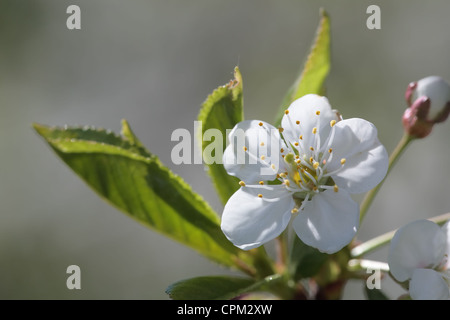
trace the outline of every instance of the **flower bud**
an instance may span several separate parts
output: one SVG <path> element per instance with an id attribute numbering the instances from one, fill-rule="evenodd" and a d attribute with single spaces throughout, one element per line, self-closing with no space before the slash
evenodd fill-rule
<path id="1" fill-rule="evenodd" d="M 450 86 L 448 82 L 437 76 L 429 76 L 418 81 L 410 83 L 405 93 L 405 98 L 409 106 L 405 111 L 402 120 L 404 128 L 409 135 L 416 138 L 424 138 L 430 133 L 434 124 L 442 122 L 446 120 L 450 113 Z"/>

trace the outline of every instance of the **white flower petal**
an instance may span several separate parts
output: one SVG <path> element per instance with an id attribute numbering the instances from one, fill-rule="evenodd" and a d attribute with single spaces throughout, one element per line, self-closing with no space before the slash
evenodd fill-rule
<path id="1" fill-rule="evenodd" d="M 223 213 L 221 227 L 226 237 L 236 246 L 244 250 L 248 250 L 259 246 L 277 237 L 287 226 L 290 220 L 291 212 L 295 204 L 291 194 L 281 185 L 265 186 L 257 185 L 242 187 L 232 195 L 226 204 Z M 262 197 L 257 196 L 262 194 Z"/>
<path id="2" fill-rule="evenodd" d="M 359 225 L 359 209 L 357 203 L 352 200 L 348 192 L 340 189 L 337 193 L 332 190 L 327 190 L 314 196 L 311 201 L 305 204 L 304 208 L 294 220 L 293 225 L 295 231 L 302 241 L 308 245 L 314 247 L 323 252 L 330 253 L 330 254 L 338 251 L 348 244 L 352 240 L 356 233 Z"/>
<path id="3" fill-rule="evenodd" d="M 263 180 L 275 180 L 276 174 L 284 170 L 284 163 L 281 157 L 280 150 L 284 145 L 280 137 L 278 129 L 263 121 L 255 120 L 246 120 L 237 124 L 229 134 L 229 139 L 230 143 L 225 150 L 223 157 L 223 161 L 224 167 L 228 174 L 237 177 L 248 184 L 254 183 Z"/>
<path id="4" fill-rule="evenodd" d="M 409 290 L 412 299 L 417 300 L 447 300 L 450 298 L 449 289 L 448 285 L 440 273 L 430 269 L 415 269 L 412 274 L 412 278 L 410 282 Z"/>
<path id="5" fill-rule="evenodd" d="M 447 239 L 447 245 L 445 249 L 445 257 L 446 257 L 443 262 L 443 266 L 442 266 L 445 270 L 450 269 L 450 221 L 448 221 L 441 227 L 442 233 L 443 231 Z"/>
<path id="6" fill-rule="evenodd" d="M 437 266 L 441 263 L 445 253 L 446 245 L 446 236 L 438 225 L 428 220 L 417 220 L 406 225 L 397 230 L 391 242 L 389 251 L 388 260 L 390 271 L 395 278 L 401 282 L 411 279 L 414 270 L 418 268 L 432 268 Z"/>
<path id="7" fill-rule="evenodd" d="M 328 166 L 328 172 L 337 171 L 331 176 L 338 186 L 344 188 L 351 193 L 363 193 L 368 191 L 373 188 L 383 180 L 387 172 L 388 166 L 388 155 L 384 147 L 379 141 L 377 137 L 377 130 L 373 124 L 365 120 L 357 118 L 353 118 L 338 122 L 335 126 L 335 136 L 331 146 L 333 155 Z M 341 160 L 345 158 L 345 163 L 342 167 Z"/>
<path id="8" fill-rule="evenodd" d="M 444 261 L 445 264 L 443 265 L 444 269 L 450 269 L 450 221 L 447 221 L 441 228 L 441 229 L 444 233 L 446 236 L 446 241 L 447 239 L 445 253 L 446 257 L 446 261 Z"/>
<path id="9" fill-rule="evenodd" d="M 331 120 L 339 120 L 337 115 L 332 109 L 326 97 L 319 96 L 314 94 L 308 94 L 294 101 L 288 108 L 289 113 L 284 115 L 281 123 L 283 130 L 284 128 L 283 135 L 291 144 L 298 142 L 305 153 L 309 153 L 309 147 L 314 147 L 314 139 L 313 128 L 317 128 L 317 134 L 320 135 L 321 143 L 324 143 L 329 134 L 331 129 L 330 124 Z M 296 124 L 298 120 L 300 124 Z M 320 114 L 316 115 L 318 111 Z M 298 138 L 302 136 L 301 140 Z"/>
<path id="10" fill-rule="evenodd" d="M 413 95 L 413 101 L 420 97 L 425 96 L 429 98 L 431 102 L 430 110 L 428 117 L 431 119 L 437 115 L 445 106 L 450 100 L 450 85 L 447 81 L 440 77 L 436 76 L 430 76 L 417 81 L 417 87 Z"/>
<path id="11" fill-rule="evenodd" d="M 370 149 L 360 153 L 354 154 L 352 157 L 346 158 L 345 166 L 342 170 L 331 176 L 338 186 L 344 188 L 349 192 L 353 194 L 358 194 L 367 192 L 379 184 L 383 180 L 386 175 L 388 167 L 388 155 L 386 150 L 381 143 L 377 141 Z"/>

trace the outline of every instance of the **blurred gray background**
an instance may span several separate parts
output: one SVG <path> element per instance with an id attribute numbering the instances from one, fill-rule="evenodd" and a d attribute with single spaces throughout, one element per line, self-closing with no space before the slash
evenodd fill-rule
<path id="1" fill-rule="evenodd" d="M 360 117 L 373 122 L 379 130 L 379 137 L 390 153 L 403 133 L 400 118 L 405 107 L 404 90 L 409 82 L 434 73 L 450 80 L 450 53 L 450 2 L 401 0 L 393 1 L 270 1 L 266 0 L 230 1 L 72 0 L 0 0 L 0 299 L 167 299 L 165 289 L 170 283 L 190 277 L 231 273 L 188 249 L 138 224 L 101 200 L 68 168 L 32 130 L 32 122 L 53 125 L 92 125 L 120 131 L 120 119 L 126 118 L 145 145 L 176 173 L 180 175 L 221 214 L 222 207 L 201 165 L 175 166 L 170 159 L 172 131 L 177 128 L 192 129 L 200 106 L 210 92 L 232 78 L 234 65 L 239 65 L 244 79 L 245 116 L 271 122 L 286 90 L 295 78 L 304 61 L 318 24 L 320 6 L 324 7 L 331 17 L 332 49 L 332 68 L 327 83 L 329 101 L 347 118 Z M 416 219 L 450 212 L 449 123 L 438 125 L 429 138 L 412 144 L 386 182 L 362 225 L 358 238 L 366 240 Z M 381 6 L 381 30 L 368 30 L 366 9 L 371 3 Z M 66 268 L 73 263 L 81 267 L 81 290 L 68 290 Z M 71 3 L 81 7 L 81 30 L 68 30 L 66 9 Z M 362 285 L 358 282 L 350 282 L 345 291 L 345 299 L 362 299 Z M 404 292 L 387 278 L 381 285 L 393 299 Z M 379 250 L 372 258 L 386 261 L 387 250 Z"/>

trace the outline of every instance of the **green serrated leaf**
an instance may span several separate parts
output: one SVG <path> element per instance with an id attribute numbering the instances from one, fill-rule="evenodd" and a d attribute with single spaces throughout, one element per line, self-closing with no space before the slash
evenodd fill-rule
<path id="1" fill-rule="evenodd" d="M 188 279 L 177 282 L 169 286 L 166 291 L 173 300 L 183 300 L 187 299 L 194 300 L 222 300 L 234 298 L 246 293 L 262 291 L 273 292 L 277 293 L 277 287 L 283 279 L 282 275 L 277 274 L 266 277 L 258 281 L 246 278 L 223 276 L 207 276 Z"/>
<path id="2" fill-rule="evenodd" d="M 285 110 L 293 101 L 307 94 L 314 94 L 323 95 L 325 92 L 324 84 L 330 69 L 330 20 L 325 10 L 321 9 L 320 14 L 320 20 L 318 28 L 316 32 L 316 36 L 305 64 L 299 76 L 296 80 L 283 99 L 279 110 L 276 116 L 276 125 L 279 125 Z"/>
<path id="3" fill-rule="evenodd" d="M 122 128 L 121 133 L 122 137 L 128 141 L 132 146 L 136 146 L 139 150 L 139 153 L 145 156 L 150 157 L 151 155 L 146 149 L 145 147 L 140 141 L 131 129 L 128 122 L 124 119 L 122 119 Z"/>
<path id="4" fill-rule="evenodd" d="M 91 128 L 53 128 L 37 124 L 33 125 L 36 130 L 49 144 L 63 161 L 103 198 L 139 222 L 165 235 L 190 247 L 212 260 L 227 266 L 236 266 L 236 259 L 243 256 L 245 252 L 233 246 L 225 237 L 220 228 L 220 219 L 213 209 L 178 176 L 173 173 L 160 162 L 158 158 L 147 151 L 132 132 L 127 122 L 123 120 L 122 137 L 108 131 Z"/>
<path id="5" fill-rule="evenodd" d="M 208 172 L 222 202 L 225 203 L 235 191 L 239 188 L 238 184 L 239 180 L 235 177 L 228 175 L 221 163 L 214 163 L 211 158 L 210 149 L 215 149 L 213 156 L 219 151 L 221 155 L 226 147 L 227 139 L 227 129 L 232 129 L 236 124 L 244 119 L 243 112 L 242 75 L 236 66 L 234 73 L 235 79 L 227 84 L 216 89 L 206 100 L 203 104 L 197 120 L 202 122 L 202 130 L 198 134 L 197 138 L 202 142 L 202 148 L 203 158 L 207 163 Z M 221 141 L 204 141 L 203 136 L 208 129 L 217 129 L 221 134 Z M 217 148 L 212 147 L 217 146 Z"/>
<path id="6" fill-rule="evenodd" d="M 290 255 L 290 271 L 293 276 L 295 280 L 299 280 L 303 278 L 311 277 L 317 274 L 320 270 L 322 266 L 327 260 L 330 256 L 321 252 L 316 249 L 309 246 L 304 243 L 297 237 L 295 237 L 293 243 Z"/>
<path id="7" fill-rule="evenodd" d="M 166 292 L 173 300 L 224 300 L 233 298 L 243 293 L 256 282 L 255 281 L 247 278 L 232 277 L 226 276 L 206 276 L 204 277 L 199 277 L 180 281 L 173 284 L 167 288 Z"/>
<path id="8" fill-rule="evenodd" d="M 390 300 L 384 292 L 379 289 L 369 289 L 365 284 L 364 288 L 364 292 L 368 300 Z"/>

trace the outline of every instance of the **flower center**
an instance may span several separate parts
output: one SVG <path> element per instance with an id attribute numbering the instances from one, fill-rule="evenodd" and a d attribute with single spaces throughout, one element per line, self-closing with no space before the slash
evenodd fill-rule
<path id="1" fill-rule="evenodd" d="M 302 209 L 307 201 L 316 194 L 328 190 L 339 191 L 338 187 L 330 176 L 341 170 L 345 164 L 346 158 L 340 160 L 341 167 L 330 173 L 327 168 L 333 156 L 333 151 L 331 147 L 334 139 L 334 135 L 336 120 L 331 120 L 330 123 L 331 130 L 321 146 L 319 131 L 317 127 L 313 128 L 311 133 L 302 132 L 299 136 L 297 141 L 286 141 L 286 151 L 284 148 L 280 149 L 281 154 L 284 159 L 286 171 L 280 174 L 278 178 L 286 187 L 290 191 L 291 191 L 296 202 L 296 206 L 291 213 L 296 213 Z M 307 145 L 305 138 L 312 133 L 313 138 L 309 140 L 312 145 Z M 289 117 L 292 127 L 294 122 L 290 118 L 289 112 L 285 114 Z M 300 121 L 294 121 L 298 128 L 300 125 Z M 320 112 L 318 110 L 315 115 L 320 116 Z"/>
<path id="2" fill-rule="evenodd" d="M 324 171 L 324 163 L 320 164 L 313 156 L 307 159 L 306 154 L 301 157 L 293 153 L 289 153 L 283 157 L 286 164 L 287 172 L 280 174 L 280 177 L 288 189 L 294 193 L 294 197 L 301 199 L 305 199 L 308 195 L 312 196 L 313 194 L 318 193 L 326 189 L 333 189 L 337 192 L 337 186 L 335 186 L 331 178 L 326 173 L 326 168 Z"/>

